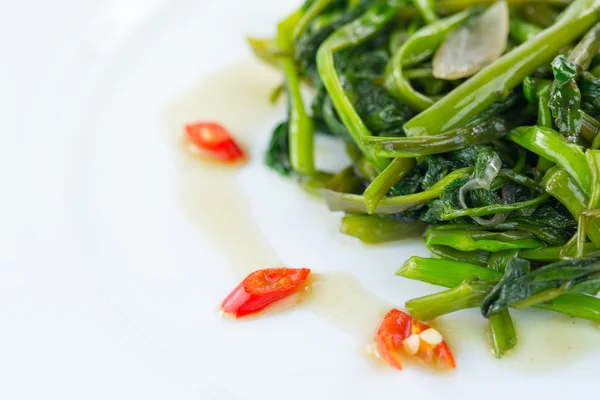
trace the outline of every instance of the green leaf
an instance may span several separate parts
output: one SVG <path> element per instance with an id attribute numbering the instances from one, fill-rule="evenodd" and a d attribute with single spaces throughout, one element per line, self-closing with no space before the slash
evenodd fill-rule
<path id="1" fill-rule="evenodd" d="M 529 261 L 517 258 L 513 258 L 509 263 L 502 279 L 487 296 L 481 307 L 482 314 L 486 317 L 496 314 L 509 307 L 516 306 L 531 306 L 548 301 L 572 290 L 578 285 L 590 280 L 600 280 L 600 259 L 577 259 L 562 261 L 547 265 L 529 273 Z"/>
<path id="2" fill-rule="evenodd" d="M 576 64 L 571 63 L 564 55 L 559 55 L 553 60 L 552 65 L 555 80 L 550 93 L 549 105 L 556 124 L 561 133 L 571 135 L 578 135 L 581 129 L 582 121 L 579 111 L 581 100 L 581 94 L 577 85 L 576 80 L 578 73 Z"/>
<path id="3" fill-rule="evenodd" d="M 270 168 L 276 171 L 283 176 L 293 176 L 295 173 L 291 163 L 289 151 L 289 139 L 288 128 L 289 126 L 287 122 L 282 122 L 274 130 L 265 154 L 265 164 Z"/>

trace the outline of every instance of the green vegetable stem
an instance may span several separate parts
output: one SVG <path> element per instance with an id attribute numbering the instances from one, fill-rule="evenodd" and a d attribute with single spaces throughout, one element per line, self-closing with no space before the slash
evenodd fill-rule
<path id="1" fill-rule="evenodd" d="M 589 196 L 591 188 L 591 173 L 583 151 L 579 146 L 570 143 L 566 140 L 557 132 L 549 128 L 535 126 L 533 127 L 521 127 L 510 131 L 508 135 L 508 139 L 556 164 L 566 170 L 577 183 L 582 192 Z"/>
<path id="2" fill-rule="evenodd" d="M 297 11 L 281 22 L 278 27 L 277 40 L 277 44 L 280 50 L 288 55 L 281 58 L 281 65 L 285 77 L 290 106 L 289 129 L 289 147 L 291 163 L 294 169 L 298 174 L 307 175 L 311 175 L 315 173 L 314 160 L 314 127 L 313 122 L 306 112 L 300 88 L 300 81 L 299 72 L 292 56 L 293 50 L 293 32 L 302 16 L 302 11 Z"/>
<path id="3" fill-rule="evenodd" d="M 488 144 L 505 136 L 507 132 L 506 122 L 498 117 L 493 117 L 476 125 L 457 129 L 436 136 L 392 137 L 365 137 L 363 140 L 367 146 L 371 148 L 375 154 L 381 157 L 416 157 L 450 152 L 472 146 Z"/>
<path id="4" fill-rule="evenodd" d="M 359 215 L 347 215 L 343 217 L 341 222 L 340 231 L 345 234 L 356 237 L 365 243 L 381 243 L 417 237 L 425 231 L 426 226 L 419 221 L 404 221 L 390 217 L 371 215 Z"/>

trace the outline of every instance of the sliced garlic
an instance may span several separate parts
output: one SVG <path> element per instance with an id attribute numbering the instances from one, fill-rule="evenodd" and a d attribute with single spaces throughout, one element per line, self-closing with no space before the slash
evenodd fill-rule
<path id="1" fill-rule="evenodd" d="M 414 355 L 418 352 L 420 345 L 421 339 L 418 334 L 413 334 L 403 341 L 403 346 L 406 352 L 410 355 Z"/>
<path id="2" fill-rule="evenodd" d="M 500 1 L 489 7 L 486 11 L 469 23 L 469 22 L 450 33 L 438 49 L 433 60 L 433 75 L 437 78 L 451 80 L 472 76 L 484 67 L 497 59 L 502 55 L 506 48 L 509 30 L 509 10 L 505 1 Z"/>
<path id="3" fill-rule="evenodd" d="M 379 352 L 378 347 L 376 343 L 370 343 L 368 344 L 367 344 L 365 349 L 367 354 L 372 357 L 373 357 L 380 360 L 381 356 Z"/>
<path id="4" fill-rule="evenodd" d="M 443 338 L 441 334 L 436 330 L 432 328 L 429 328 L 420 333 L 420 338 L 425 342 L 433 346 L 439 345 L 443 342 Z"/>

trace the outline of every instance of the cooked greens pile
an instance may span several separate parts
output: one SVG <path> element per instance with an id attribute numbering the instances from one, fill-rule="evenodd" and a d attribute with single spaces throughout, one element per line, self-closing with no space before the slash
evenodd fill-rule
<path id="1" fill-rule="evenodd" d="M 249 40 L 257 56 L 283 70 L 289 109 L 288 119 L 275 129 L 265 157 L 268 166 L 313 188 L 319 187 L 330 210 L 344 212 L 340 231 L 370 244 L 398 240 L 425 233 L 425 243 L 436 257 L 428 259 L 413 257 L 398 271 L 398 275 L 446 287 L 447 291 L 407 301 L 406 307 L 417 319 L 428 320 L 460 309 L 478 307 L 490 325 L 492 347 L 498 358 L 518 342 L 509 308 L 535 307 L 600 322 L 600 209 L 600 21 L 600 0 L 411 0 L 309 0 L 279 24 L 275 40 Z M 335 175 L 316 170 L 314 158 L 314 133 L 334 136 L 344 142 L 352 164 Z M 313 90 L 309 100 L 303 86 Z"/>

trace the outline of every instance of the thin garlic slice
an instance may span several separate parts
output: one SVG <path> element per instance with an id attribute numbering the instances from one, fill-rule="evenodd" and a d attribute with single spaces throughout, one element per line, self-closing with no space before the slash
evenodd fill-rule
<path id="1" fill-rule="evenodd" d="M 443 342 L 443 338 L 441 334 L 436 330 L 434 328 L 430 328 L 420 333 L 420 336 L 421 340 L 422 340 L 430 345 L 435 346 L 439 345 Z"/>
<path id="2" fill-rule="evenodd" d="M 417 334 L 413 334 L 407 338 L 403 341 L 403 346 L 408 355 L 414 355 L 418 352 L 420 345 L 421 339 L 419 335 Z"/>
<path id="3" fill-rule="evenodd" d="M 509 30 L 509 10 L 506 1 L 500 1 L 491 6 L 483 13 L 473 20 L 451 32 L 438 49 L 433 59 L 433 74 L 436 78 L 451 80 L 468 77 L 475 74 L 484 67 L 497 59 L 502 55 L 506 48 Z"/>

